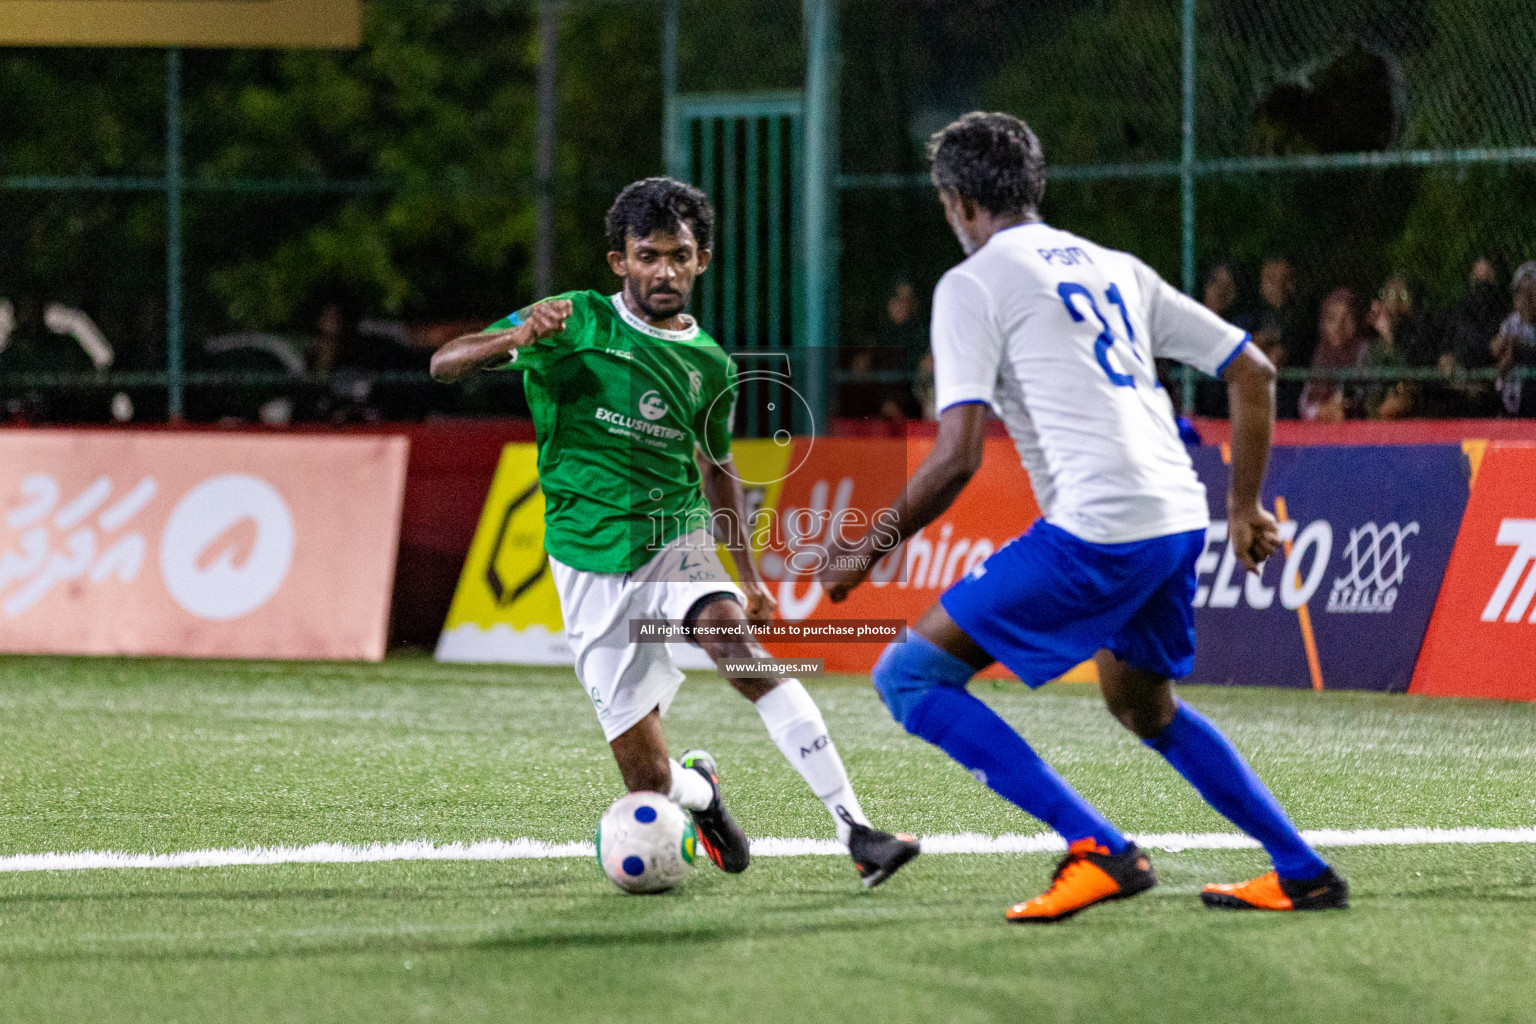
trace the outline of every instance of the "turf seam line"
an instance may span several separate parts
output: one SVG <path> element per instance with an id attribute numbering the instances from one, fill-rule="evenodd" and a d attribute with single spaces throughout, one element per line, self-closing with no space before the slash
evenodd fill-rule
<path id="1" fill-rule="evenodd" d="M 588 858 L 596 854 L 592 842 L 555 843 L 523 838 L 462 843 L 437 843 L 426 841 L 362 844 L 324 843 L 308 845 L 213 849 L 160 853 L 96 851 L 32 853 L 0 857 L 0 874 L 45 871 L 196 868 L 301 864 L 348 864 L 405 861 L 489 861 Z M 1309 843 L 1321 847 L 1498 844 L 1536 844 L 1536 827 L 1517 828 L 1415 828 L 1303 831 Z M 928 835 L 920 841 L 927 854 L 1010 854 L 1064 851 L 1064 841 L 1054 833 L 989 835 L 974 833 Z M 1167 851 L 1257 848 L 1258 844 L 1247 836 L 1233 833 L 1168 833 L 1131 836 L 1142 847 Z M 752 854 L 762 857 L 847 855 L 846 848 L 834 840 L 806 838 L 759 838 L 752 841 Z"/>

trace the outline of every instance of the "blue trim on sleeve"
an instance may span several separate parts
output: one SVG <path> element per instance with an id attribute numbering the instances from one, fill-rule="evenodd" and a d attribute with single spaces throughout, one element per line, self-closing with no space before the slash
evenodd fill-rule
<path id="1" fill-rule="evenodd" d="M 518 311 L 514 311 L 505 318 L 509 321 L 509 327 L 514 327 L 519 326 L 525 322 L 521 318 Z"/>
<path id="2" fill-rule="evenodd" d="M 984 399 L 963 399 L 950 403 L 937 411 L 936 415 L 941 414 L 949 408 L 965 405 L 982 404 L 990 407 L 992 403 Z"/>
<path id="3" fill-rule="evenodd" d="M 1244 337 L 1220 365 L 1217 367 L 1215 376 L 1219 378 L 1229 366 L 1237 357 L 1246 345 L 1250 344 L 1251 338 L 1251 334 L 1245 333 Z"/>

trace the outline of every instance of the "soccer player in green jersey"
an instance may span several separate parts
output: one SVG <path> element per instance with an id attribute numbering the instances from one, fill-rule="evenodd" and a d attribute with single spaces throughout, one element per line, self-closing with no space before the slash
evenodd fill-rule
<path id="1" fill-rule="evenodd" d="M 728 873 L 748 867 L 749 841 L 724 808 L 714 757 L 701 750 L 670 759 L 660 720 L 684 679 L 664 644 L 632 642 L 629 623 L 636 619 L 680 620 L 701 634 L 697 641 L 714 660 L 767 657 L 745 627 L 770 617 L 776 604 L 760 576 L 748 539 L 742 487 L 729 451 L 737 374 L 732 360 L 685 312 L 695 281 L 709 266 L 713 211 L 701 190 L 668 178 L 647 178 L 623 189 L 607 215 L 608 262 L 623 284 L 618 295 L 574 291 L 531 305 L 477 333 L 453 340 L 433 355 L 432 375 L 448 383 L 479 369 L 521 369 L 537 436 L 539 477 L 546 501 L 545 540 L 578 679 L 591 700 L 629 791 L 660 791 L 691 812 L 710 859 Z M 865 885 L 877 885 L 919 852 L 915 839 L 870 828 L 816 703 L 798 680 L 739 674 L 728 681 L 756 707 L 773 741 L 828 809 Z M 721 526 L 741 580 L 734 583 L 718 557 L 710 525 Z"/>

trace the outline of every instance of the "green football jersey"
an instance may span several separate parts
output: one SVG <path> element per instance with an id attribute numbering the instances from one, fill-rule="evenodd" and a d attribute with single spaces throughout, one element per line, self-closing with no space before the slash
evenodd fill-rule
<path id="1" fill-rule="evenodd" d="M 695 451 L 719 464 L 730 460 L 731 425 L 736 395 L 736 369 L 728 354 L 694 324 L 681 331 L 658 330 L 631 312 L 621 297 L 582 290 L 553 297 L 572 301 L 572 312 L 562 333 L 514 351 L 511 360 L 499 368 L 525 371 L 525 391 L 536 429 L 540 483 L 545 495 L 545 546 L 550 555 L 576 570 L 619 574 L 640 568 L 659 548 L 684 532 L 706 525 L 708 512 Z M 529 315 L 526 308 L 494 324 L 489 330 L 516 326 Z"/>

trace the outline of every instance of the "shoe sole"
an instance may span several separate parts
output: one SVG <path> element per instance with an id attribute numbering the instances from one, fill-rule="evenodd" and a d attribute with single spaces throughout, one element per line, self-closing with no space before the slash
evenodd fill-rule
<path id="1" fill-rule="evenodd" d="M 914 859 L 921 853 L 920 846 L 905 847 L 892 862 L 882 866 L 871 872 L 860 876 L 862 884 L 867 888 L 876 887 L 894 875 L 900 868 Z"/>
<path id="2" fill-rule="evenodd" d="M 1295 903 L 1289 908 L 1280 908 L 1266 907 L 1250 903 L 1230 894 L 1217 892 L 1201 892 L 1201 900 L 1205 906 L 1212 909 L 1282 912 L 1305 912 L 1323 910 L 1340 910 L 1348 908 L 1347 896 L 1339 897 L 1328 896 L 1318 897 L 1304 903 Z"/>

